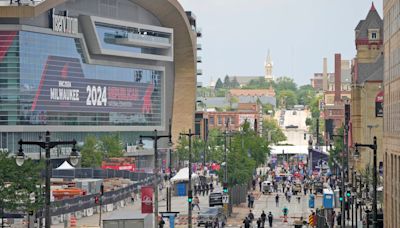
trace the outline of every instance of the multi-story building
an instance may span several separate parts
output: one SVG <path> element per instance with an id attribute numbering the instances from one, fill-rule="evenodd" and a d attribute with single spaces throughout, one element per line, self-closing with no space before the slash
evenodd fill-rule
<path id="1" fill-rule="evenodd" d="M 324 93 L 324 99 L 322 103 L 323 111 L 321 114 L 325 122 L 326 137 L 335 133 L 336 129 L 342 126 L 344 119 L 344 104 L 351 99 L 351 74 L 350 61 L 341 59 L 341 54 L 335 54 L 334 69 L 335 67 L 334 77 L 329 77 L 327 84 L 327 89 Z"/>
<path id="2" fill-rule="evenodd" d="M 383 30 L 384 46 L 384 99 L 385 101 L 383 115 L 384 113 L 384 140 L 383 144 L 384 158 L 384 224 L 385 228 L 395 228 L 399 226 L 400 222 L 400 117 L 400 55 L 398 54 L 400 49 L 400 29 L 399 25 L 400 15 L 400 2 L 395 0 L 383 0 L 384 22 Z"/>
<path id="3" fill-rule="evenodd" d="M 16 152 L 18 139 L 36 140 L 47 130 L 51 131 L 53 139 L 70 140 L 74 138 L 82 143 L 87 135 L 92 134 L 99 137 L 117 131 L 125 144 L 135 143 L 139 135 L 147 135 L 156 129 L 162 134 L 167 134 L 169 119 L 172 119 L 172 129 L 175 140 L 180 132 L 194 127 L 197 51 L 196 38 L 199 33 L 196 29 L 195 18 L 185 12 L 177 0 L 160 1 L 154 0 L 123 0 L 105 1 L 91 0 L 79 1 L 69 0 L 61 1 L 44 0 L 22 5 L 10 1 L 10 5 L 2 3 L 0 7 L 0 111 L 0 147 Z M 27 152 L 36 152 L 37 148 L 27 148 Z"/>
<path id="4" fill-rule="evenodd" d="M 383 22 L 373 4 L 366 18 L 360 21 L 355 30 L 355 42 L 357 51 L 357 55 L 353 62 L 351 101 L 351 120 L 350 129 L 352 138 L 352 142 L 367 144 L 372 144 L 374 135 L 377 137 L 378 149 L 378 161 L 379 167 L 383 167 L 383 108 L 382 104 L 383 100 L 383 87 L 382 85 L 383 79 Z M 351 167 L 353 164 L 358 171 L 363 171 L 368 165 L 372 165 L 372 151 L 368 148 L 358 148 L 361 156 L 357 159 L 350 159 Z"/>

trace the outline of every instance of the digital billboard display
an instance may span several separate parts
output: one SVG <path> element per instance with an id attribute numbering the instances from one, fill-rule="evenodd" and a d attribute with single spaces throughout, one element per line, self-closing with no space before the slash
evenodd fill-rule
<path id="1" fill-rule="evenodd" d="M 140 83 L 106 80 L 85 79 L 79 60 L 65 57 L 49 56 L 45 69 L 40 80 L 39 86 L 32 104 L 31 111 L 43 110 L 44 111 L 65 111 L 88 112 L 112 112 L 133 113 L 139 110 L 141 114 L 151 113 L 152 105 L 151 96 L 154 90 L 154 83 Z"/>

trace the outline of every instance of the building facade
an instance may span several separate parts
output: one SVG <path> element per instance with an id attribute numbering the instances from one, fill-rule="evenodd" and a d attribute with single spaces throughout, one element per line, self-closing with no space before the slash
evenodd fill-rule
<path id="1" fill-rule="evenodd" d="M 385 100 L 384 109 L 384 140 L 383 144 L 384 158 L 384 224 L 385 228 L 394 228 L 399 226 L 400 222 L 400 135 L 400 100 L 399 96 L 400 92 L 400 56 L 398 55 L 400 48 L 400 30 L 399 26 L 400 14 L 400 2 L 393 0 L 383 0 L 384 22 L 383 30 L 384 56 L 384 96 Z"/>
<path id="2" fill-rule="evenodd" d="M 87 0 L 83 1 L 61 0 L 51 1 L 47 0 L 34 5 L 22 6 L 14 5 L 0 6 L 0 95 L 0 147 L 15 151 L 19 139 L 36 140 L 48 129 L 52 134 L 52 139 L 67 140 L 75 139 L 81 143 L 89 133 L 99 137 L 113 132 L 119 134 L 126 145 L 135 143 L 139 135 L 149 134 L 156 129 L 162 134 L 167 133 L 170 118 L 172 122 L 174 139 L 178 138 L 179 131 L 194 127 L 196 76 L 196 43 L 197 31 L 180 5 L 176 0 L 170 0 L 161 2 L 154 0 L 125 0 L 107 1 Z M 27 152 L 35 152 L 35 148 L 27 148 Z"/>
<path id="3" fill-rule="evenodd" d="M 324 99 L 321 106 L 323 107 L 322 118 L 325 120 L 326 140 L 328 140 L 328 136 L 338 133 L 335 131 L 342 126 L 344 121 L 344 104 L 350 101 L 351 97 L 351 74 L 350 61 L 341 59 L 341 54 L 335 54 L 335 60 L 334 65 L 335 71 L 333 77 L 328 77 L 327 87 L 328 91 L 324 91 Z"/>
<path id="4" fill-rule="evenodd" d="M 383 63 L 383 21 L 379 15 L 373 4 L 366 18 L 360 21 L 355 30 L 355 39 L 357 55 L 353 62 L 352 80 L 351 121 L 351 129 L 352 142 L 356 143 L 371 144 L 375 135 L 377 137 L 378 151 L 378 163 L 380 168 L 383 168 L 383 106 Z M 368 148 L 358 148 L 361 156 L 357 159 L 349 159 L 350 165 L 355 166 L 357 171 L 364 171 L 368 166 L 372 166 L 372 150 Z"/>

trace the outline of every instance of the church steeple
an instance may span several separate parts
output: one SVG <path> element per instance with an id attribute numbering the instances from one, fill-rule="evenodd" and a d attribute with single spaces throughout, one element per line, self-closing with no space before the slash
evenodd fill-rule
<path id="1" fill-rule="evenodd" d="M 273 63 L 271 59 L 270 50 L 268 50 L 268 52 L 266 60 L 264 64 L 265 72 L 265 76 L 264 76 L 266 80 L 273 80 L 272 69 L 273 71 Z"/>

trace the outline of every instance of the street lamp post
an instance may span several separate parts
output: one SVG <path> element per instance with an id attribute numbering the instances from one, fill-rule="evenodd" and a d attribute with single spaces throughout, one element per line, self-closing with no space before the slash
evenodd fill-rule
<path id="1" fill-rule="evenodd" d="M 377 226 L 377 138 L 375 135 L 373 139 L 373 144 L 363 144 L 355 143 L 356 150 L 354 156 L 358 157 L 360 154 L 358 150 L 358 147 L 365 147 L 369 148 L 373 150 L 373 201 L 372 205 L 373 213 L 373 227 L 376 228 Z M 368 221 L 368 216 L 367 219 Z"/>
<path id="2" fill-rule="evenodd" d="M 50 186 L 51 185 L 50 180 L 51 172 L 52 170 L 50 154 L 50 150 L 55 147 L 59 145 L 73 145 L 72 151 L 70 155 L 70 160 L 71 164 L 75 166 L 79 161 L 79 156 L 75 148 L 76 144 L 76 140 L 68 141 L 50 141 L 50 133 L 48 130 L 45 135 L 45 141 L 23 141 L 21 138 L 18 143 L 20 147 L 18 153 L 16 157 L 16 162 L 18 166 L 22 166 L 24 162 L 25 156 L 23 152 L 22 145 L 36 145 L 41 148 L 45 149 L 45 157 L 46 161 L 45 170 L 45 179 L 46 177 L 45 184 L 45 228 L 50 228 L 51 224 L 50 203 L 50 197 L 51 193 Z"/>
<path id="3" fill-rule="evenodd" d="M 191 181 L 192 171 L 192 165 L 191 161 L 192 153 L 191 151 L 192 147 L 192 143 L 191 139 L 193 135 L 194 137 L 196 134 L 191 132 L 191 130 L 190 128 L 188 133 L 180 133 L 181 136 L 188 136 L 189 138 L 189 168 L 188 187 L 188 197 L 191 197 L 192 195 L 192 185 Z M 188 227 L 191 228 L 192 228 L 192 201 L 188 201 Z"/>
<path id="4" fill-rule="evenodd" d="M 152 136 L 144 136 L 140 135 L 140 138 L 139 145 L 142 149 L 144 145 L 142 139 L 144 138 L 153 140 L 154 144 L 154 179 L 153 183 L 154 193 L 154 226 L 158 226 L 158 172 L 158 140 L 162 138 L 169 138 L 169 147 L 172 147 L 172 141 L 171 126 L 171 122 L 170 120 L 169 127 L 169 134 L 167 135 L 159 135 L 157 134 L 157 130 L 154 130 L 154 135 Z"/>

